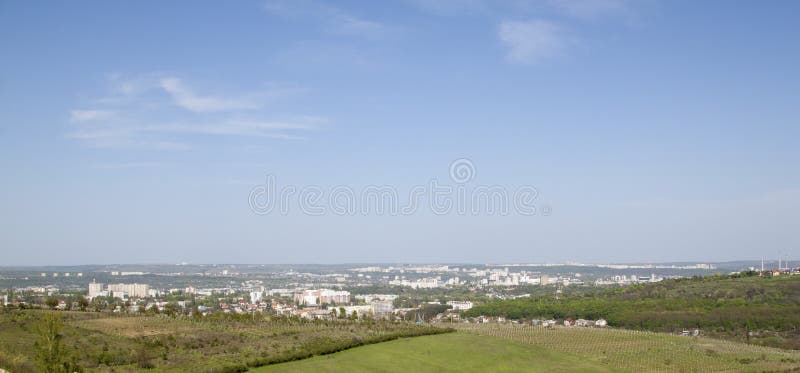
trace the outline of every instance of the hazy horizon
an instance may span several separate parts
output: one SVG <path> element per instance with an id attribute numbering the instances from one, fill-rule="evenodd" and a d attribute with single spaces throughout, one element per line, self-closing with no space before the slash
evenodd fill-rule
<path id="1" fill-rule="evenodd" d="M 115 262 L 81 262 L 57 264 L 32 264 L 28 263 L 14 264 L 0 264 L 0 268 L 76 267 L 111 266 L 239 266 L 290 266 L 294 265 L 327 266 L 392 265 L 449 265 L 453 266 L 470 265 L 495 266 L 511 265 L 520 266 L 574 266 L 635 265 L 684 265 L 701 264 L 760 263 L 761 259 L 744 258 L 721 261 L 705 260 L 656 261 L 652 262 L 640 261 L 620 262 L 569 262 L 565 261 L 533 262 L 520 261 L 516 262 L 490 261 L 463 262 L 455 261 L 422 261 L 400 262 L 387 261 L 361 262 L 337 262 L 333 261 L 325 262 L 254 262 L 250 263 L 242 262 Z M 793 267 L 800 263 L 800 258 L 781 257 L 783 265 L 794 263 Z M 771 259 L 765 258 L 763 262 L 767 268 L 771 268 L 779 263 L 777 258 Z"/>
<path id="2" fill-rule="evenodd" d="M 3 169 L 0 223 L 1 266 L 100 263 L 545 263 L 560 262 L 601 263 L 718 262 L 800 257 L 800 85 L 799 2 L 657 1 L 594 0 L 341 2 L 253 0 L 226 4 L 207 2 L 1 2 L 0 11 L 0 165 Z M 439 188 L 451 191 L 440 200 L 433 195 Z"/>

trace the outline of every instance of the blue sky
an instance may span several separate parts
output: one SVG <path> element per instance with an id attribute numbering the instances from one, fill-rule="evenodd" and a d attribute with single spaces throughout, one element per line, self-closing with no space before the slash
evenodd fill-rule
<path id="1" fill-rule="evenodd" d="M 1 264 L 229 262 L 531 262 L 579 261 L 584 262 L 703 261 L 800 255 L 800 83 L 799 2 L 578 0 L 488 1 L 411 0 L 386 2 L 361 1 L 117 2 L 0 2 L 0 163 L 3 187 L 0 196 Z M 403 191 L 433 179 L 447 181 L 450 162 L 467 157 L 477 168 L 473 185 L 535 186 L 539 193 L 535 203 L 553 210 L 548 216 L 434 214 L 425 210 L 405 216 L 357 215 L 253 214 L 247 196 L 271 174 L 280 185 L 363 188 L 369 185 L 388 185 Z"/>

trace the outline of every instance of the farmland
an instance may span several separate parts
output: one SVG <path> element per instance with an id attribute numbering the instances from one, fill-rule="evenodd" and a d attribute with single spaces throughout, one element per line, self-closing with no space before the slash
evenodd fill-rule
<path id="1" fill-rule="evenodd" d="M 459 324 L 458 329 L 463 332 L 474 333 L 490 337 L 515 341 L 550 350 L 583 356 L 609 366 L 618 367 L 634 371 L 661 371 L 665 372 L 680 371 L 764 371 L 792 369 L 800 369 L 800 352 L 752 345 L 724 340 L 700 337 L 687 337 L 658 333 L 628 330 L 570 327 L 561 327 L 549 328 L 537 326 L 506 324 Z"/>
<path id="2" fill-rule="evenodd" d="M 318 354 L 329 353 L 356 346 L 404 337 L 446 332 L 447 329 L 401 323 L 375 322 L 315 321 L 269 317 L 248 317 L 223 316 L 198 319 L 161 316 L 111 316 L 107 314 L 74 312 L 55 312 L 63 319 L 62 340 L 65 361 L 89 371 L 135 371 L 145 367 L 161 371 L 243 371 L 250 367 L 304 358 Z M 38 371 L 34 345 L 38 339 L 37 330 L 40 318 L 47 313 L 39 311 L 9 311 L 0 312 L 0 367 L 15 371 Z"/>
<path id="3" fill-rule="evenodd" d="M 583 360 L 579 355 L 562 353 L 522 343 L 468 333 L 452 333 L 444 335 L 428 336 L 399 340 L 357 348 L 330 355 L 320 356 L 305 360 L 257 368 L 255 372 L 286 372 L 309 371 L 335 372 L 370 371 L 399 372 L 463 371 L 478 371 L 491 372 L 500 371 L 595 372 L 610 372 L 617 371 L 612 368 L 590 360 Z"/>
<path id="4" fill-rule="evenodd" d="M 305 360 L 259 368 L 259 372 L 326 371 L 332 372 L 347 371 L 533 371 L 546 372 L 605 371 L 668 372 L 751 372 L 800 370 L 800 353 L 715 339 L 682 337 L 655 333 L 605 329 L 575 328 L 550 328 L 504 324 L 460 324 L 458 333 L 406 339 L 357 348 L 327 356 L 320 356 Z"/>

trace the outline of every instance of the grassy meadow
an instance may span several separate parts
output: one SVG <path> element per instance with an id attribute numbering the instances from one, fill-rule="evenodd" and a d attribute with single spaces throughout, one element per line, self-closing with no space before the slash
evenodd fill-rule
<path id="1" fill-rule="evenodd" d="M 63 321 L 61 344 L 63 349 L 63 359 L 86 371 L 117 372 L 149 370 L 155 371 L 229 372 L 244 371 L 251 367 L 305 358 L 315 355 L 330 353 L 357 346 L 399 338 L 445 332 L 447 329 L 405 323 L 289 320 L 284 318 L 214 317 L 198 319 L 161 316 L 111 316 L 107 314 L 76 312 L 55 312 Z M 39 320 L 47 312 L 7 310 L 0 313 L 0 367 L 15 372 L 34 372 L 42 370 L 37 361 L 34 345 L 40 338 L 37 332 Z"/>
<path id="2" fill-rule="evenodd" d="M 514 341 L 482 336 L 470 333 L 452 333 L 444 335 L 427 336 L 398 340 L 356 348 L 329 355 L 319 356 L 304 360 L 255 368 L 254 372 L 297 372 L 304 371 L 327 372 L 439 372 L 445 371 L 480 372 L 606 372 L 621 371 L 595 361 L 582 359 L 580 355 L 563 353 Z"/>
<path id="3" fill-rule="evenodd" d="M 699 337 L 687 337 L 662 333 L 613 329 L 570 327 L 559 327 L 549 328 L 538 326 L 507 324 L 458 324 L 457 329 L 461 331 L 499 339 L 516 341 L 549 350 L 578 355 L 605 365 L 637 372 L 700 372 L 706 371 L 729 372 L 750 372 L 800 370 L 800 352 L 753 345 L 718 339 Z"/>
<path id="4" fill-rule="evenodd" d="M 597 372 L 611 371 L 632 372 L 775 372 L 800 371 L 800 353 L 715 339 L 686 337 L 655 333 L 608 329 L 572 328 L 550 328 L 504 324 L 460 324 L 458 333 L 414 338 L 361 347 L 326 356 L 258 368 L 262 372 L 322 371 L 327 372 L 376 371 L 394 372 L 407 371 L 426 372 L 459 371 Z"/>

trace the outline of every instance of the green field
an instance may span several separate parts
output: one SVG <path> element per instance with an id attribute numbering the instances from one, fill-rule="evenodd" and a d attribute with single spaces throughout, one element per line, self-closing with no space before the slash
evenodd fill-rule
<path id="1" fill-rule="evenodd" d="M 353 349 L 329 355 L 321 356 L 299 361 L 262 367 L 252 370 L 256 372 L 288 372 L 309 371 L 332 372 L 369 371 L 398 372 L 467 371 L 501 372 L 499 371 L 514 372 L 524 371 L 533 372 L 610 372 L 615 370 L 596 361 L 583 359 L 579 355 L 561 353 L 521 343 L 494 338 L 488 338 L 469 333 L 453 333 L 447 334 L 402 339 Z"/>
<path id="2" fill-rule="evenodd" d="M 731 372 L 800 371 L 800 353 L 715 339 L 682 337 L 665 334 L 604 329 L 574 328 L 549 328 L 503 324 L 469 324 L 459 327 L 459 333 L 405 339 L 357 348 L 330 355 L 320 356 L 305 360 L 263 367 L 255 371 L 327 371 L 331 372 L 358 371 L 410 371 L 423 372 L 446 371 L 529 371 L 552 372 L 597 371 L 658 372 Z"/>

